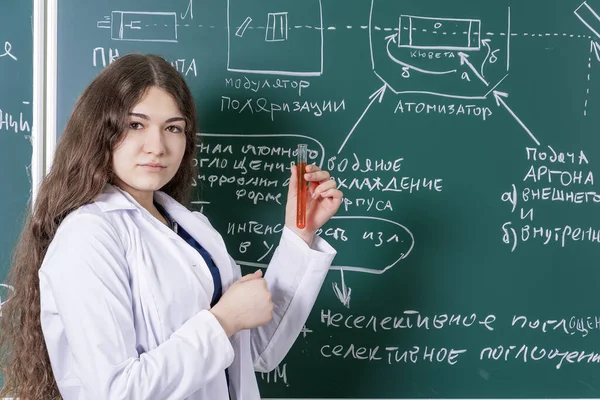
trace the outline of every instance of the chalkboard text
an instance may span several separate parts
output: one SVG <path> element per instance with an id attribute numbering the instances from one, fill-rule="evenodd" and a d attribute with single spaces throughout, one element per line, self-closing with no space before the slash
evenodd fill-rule
<path id="1" fill-rule="evenodd" d="M 12 60 L 17 61 L 17 57 L 15 56 L 11 53 L 12 49 L 12 46 L 10 42 L 6 41 L 4 44 L 4 52 L 0 54 L 0 58 L 7 57 L 11 58 Z"/>
<path id="2" fill-rule="evenodd" d="M 369 172 L 387 171 L 399 172 L 404 158 L 398 158 L 394 160 L 386 160 L 382 159 L 372 160 L 368 158 L 361 159 L 356 153 L 353 153 L 353 160 L 348 160 L 348 158 L 342 158 L 338 160 L 336 156 L 330 157 L 327 161 L 327 169 L 331 172 L 344 172 L 349 168 L 355 172 L 360 172 L 364 173 Z"/>
<path id="3" fill-rule="evenodd" d="M 491 314 L 481 317 L 474 313 L 469 315 L 449 314 L 432 315 L 432 316 L 422 315 L 419 311 L 411 310 L 405 310 L 401 316 L 387 316 L 380 319 L 375 316 L 370 316 L 335 313 L 328 309 L 322 309 L 320 316 L 321 323 L 328 327 L 355 329 L 365 329 L 377 332 L 378 329 L 383 330 L 406 329 L 440 329 L 453 326 L 462 327 L 481 326 L 490 331 L 494 330 L 493 324 L 496 320 L 495 316 Z"/>
<path id="4" fill-rule="evenodd" d="M 422 102 L 418 103 L 412 102 L 404 102 L 399 99 L 394 113 L 436 114 L 454 115 L 459 116 L 461 115 L 479 117 L 485 121 L 492 115 L 491 109 L 487 107 L 482 107 L 470 104 L 465 105 L 461 104 L 429 104 Z"/>
<path id="5" fill-rule="evenodd" d="M 587 242 L 600 244 L 600 230 L 592 227 L 583 228 L 579 227 L 572 227 L 568 225 L 555 227 L 534 226 L 527 224 L 519 228 L 513 227 L 513 222 L 507 222 L 502 225 L 502 239 L 504 243 L 511 246 L 511 251 L 514 251 L 519 243 L 534 241 L 547 245 L 551 243 L 558 243 L 563 249 L 568 243 L 579 242 Z"/>
<path id="6" fill-rule="evenodd" d="M 240 100 L 225 96 L 221 96 L 221 111 L 235 111 L 240 114 L 245 113 L 255 114 L 264 112 L 269 114 L 273 122 L 276 114 L 280 112 L 289 113 L 307 113 L 318 117 L 326 113 L 335 113 L 345 110 L 345 100 L 333 101 L 310 101 L 272 102 L 263 97 L 256 99 L 252 98 L 248 98 Z"/>
<path id="7" fill-rule="evenodd" d="M 441 363 L 446 362 L 451 365 L 457 364 L 459 355 L 466 352 L 466 349 L 429 348 L 429 347 L 422 348 L 415 346 L 408 350 L 403 350 L 398 347 L 390 346 L 382 348 L 378 346 L 368 348 L 355 346 L 354 344 L 346 345 L 330 345 L 329 344 L 321 346 L 321 355 L 326 358 L 334 357 L 347 358 L 349 357 L 358 360 L 379 361 L 383 359 L 389 364 L 404 362 L 405 363 L 410 362 L 415 364 L 420 361 Z"/>
<path id="8" fill-rule="evenodd" d="M 512 212 L 516 209 L 517 205 L 521 202 L 525 203 L 539 201 L 563 202 L 577 204 L 600 203 L 600 194 L 595 191 L 572 191 L 551 187 L 534 188 L 526 187 L 519 191 L 517 190 L 517 186 L 513 184 L 511 191 L 507 191 L 502 194 L 501 198 L 503 202 L 508 202 L 512 204 Z"/>
<path id="9" fill-rule="evenodd" d="M 344 211 L 349 211 L 352 207 L 360 209 L 366 211 L 376 210 L 377 211 L 393 211 L 393 207 L 390 200 L 379 200 L 372 197 L 370 198 L 350 198 L 345 195 L 342 201 L 342 207 L 346 210 Z"/>
<path id="10" fill-rule="evenodd" d="M 22 112 L 20 112 L 18 118 L 9 113 L 0 109 L 0 131 L 14 131 L 15 133 L 26 132 L 30 132 L 31 130 L 29 122 L 25 120 Z"/>
<path id="11" fill-rule="evenodd" d="M 581 165 L 584 164 L 589 164 L 588 158 L 583 151 L 575 152 L 556 152 L 552 147 L 548 145 L 548 152 L 539 150 L 535 148 L 526 147 L 527 157 L 527 161 L 548 161 L 552 163 L 568 163 Z"/>
<path id="12" fill-rule="evenodd" d="M 442 179 L 419 178 L 403 176 L 398 180 L 396 176 L 386 180 L 378 177 L 372 178 L 367 177 L 347 179 L 345 178 L 336 178 L 338 184 L 338 188 L 343 189 L 350 189 L 387 192 L 406 192 L 411 193 L 424 190 L 442 192 Z"/>
<path id="13" fill-rule="evenodd" d="M 120 53 L 118 49 L 109 48 L 108 51 L 103 47 L 97 47 L 93 49 L 92 63 L 94 67 L 100 66 L 105 67 L 113 62 L 120 57 Z M 170 64 L 178 71 L 185 76 L 192 76 L 197 77 L 197 68 L 195 58 L 188 59 L 182 58 L 171 60 L 169 60 Z"/>
<path id="14" fill-rule="evenodd" d="M 413 58 L 430 59 L 430 60 L 434 59 L 451 58 L 457 58 L 456 52 L 446 51 L 442 52 L 424 51 L 420 50 L 410 51 L 410 57 Z"/>
<path id="15" fill-rule="evenodd" d="M 250 90 L 254 92 L 257 92 L 262 89 L 290 89 L 297 93 L 301 97 L 303 90 L 311 86 L 308 81 L 302 80 L 281 79 L 279 78 L 270 80 L 266 78 L 264 79 L 249 78 L 245 76 L 241 78 L 225 78 L 225 87 L 230 88 Z"/>
<path id="16" fill-rule="evenodd" d="M 512 351 L 518 348 L 515 345 L 505 346 L 500 345 L 496 347 L 487 347 L 481 350 L 480 355 L 480 360 L 502 360 L 507 361 L 512 358 L 516 360 L 520 359 L 527 364 L 528 360 L 535 361 L 540 361 L 545 359 L 552 360 L 556 359 L 557 362 L 555 368 L 560 369 L 565 361 L 568 363 L 579 363 L 583 362 L 592 363 L 600 363 L 600 354 L 593 352 L 586 353 L 585 351 L 562 351 L 556 348 L 548 350 L 535 346 L 522 345 L 517 351 Z"/>
<path id="17" fill-rule="evenodd" d="M 552 170 L 547 167 L 542 165 L 537 167 L 531 166 L 524 178 L 523 181 L 531 180 L 534 182 L 538 182 L 543 181 L 549 183 L 556 182 L 560 182 L 561 185 L 566 187 L 575 184 L 594 185 L 594 179 L 593 172 L 589 171 L 585 174 L 585 180 L 583 180 L 584 174 L 582 171 L 572 171 Z"/>
<path id="18" fill-rule="evenodd" d="M 275 384 L 280 382 L 289 387 L 289 383 L 287 373 L 287 365 L 285 362 L 283 365 L 279 365 L 272 371 L 268 373 L 260 373 L 260 377 L 263 382 Z"/>
<path id="19" fill-rule="evenodd" d="M 105 67 L 109 64 L 115 61 L 119 56 L 119 50 L 115 49 L 109 48 L 108 53 L 104 47 L 97 47 L 93 49 L 92 63 L 94 67 L 99 66 Z M 107 53 L 108 55 L 108 64 L 107 61 Z M 99 61 L 100 58 L 101 64 Z"/>
<path id="20" fill-rule="evenodd" d="M 522 200 L 526 202 L 538 200 L 549 200 L 559 202 L 568 202 L 576 204 L 592 203 L 600 203 L 600 194 L 594 191 L 586 192 L 576 192 L 563 190 L 554 188 L 545 187 L 543 188 L 524 188 L 522 191 Z"/>
<path id="21" fill-rule="evenodd" d="M 247 232 L 256 235 L 265 235 L 278 234 L 283 231 L 283 224 L 277 224 L 273 226 L 266 224 L 262 224 L 256 221 L 250 221 L 241 223 L 231 222 L 228 223 L 227 232 L 228 235 L 233 235 Z"/>
<path id="22" fill-rule="evenodd" d="M 513 318 L 511 326 L 515 327 L 519 327 L 523 329 L 527 328 L 533 330 L 539 330 L 544 333 L 554 331 L 563 332 L 568 335 L 574 335 L 578 332 L 582 334 L 582 337 L 587 337 L 590 331 L 600 329 L 600 316 L 588 317 L 572 317 L 567 320 L 566 318 L 548 320 L 532 319 L 522 315 L 516 316 L 516 314 Z"/>

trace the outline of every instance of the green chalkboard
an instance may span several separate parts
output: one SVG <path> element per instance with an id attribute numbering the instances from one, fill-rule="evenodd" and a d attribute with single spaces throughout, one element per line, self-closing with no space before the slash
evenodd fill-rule
<path id="1" fill-rule="evenodd" d="M 33 1 L 7 0 L 0 5 L 0 179 L 1 194 L 0 207 L 0 298 L 0 304 L 7 298 L 9 288 L 3 284 L 7 276 L 14 247 L 23 225 L 32 188 L 31 177 L 32 148 L 31 141 L 32 102 L 33 92 L 33 36 L 32 27 Z"/>
<path id="2" fill-rule="evenodd" d="M 600 159 L 600 0 L 351 0 L 254 0 L 102 1 L 60 0 L 59 5 L 58 129 L 62 129 L 76 98 L 91 79 L 113 58 L 131 52 L 159 53 L 183 72 L 196 97 L 203 144 L 197 149 L 200 168 L 191 207 L 205 212 L 223 235 L 231 253 L 247 272 L 267 264 L 281 231 L 289 163 L 299 142 L 309 144 L 310 160 L 331 171 L 345 195 L 344 205 L 320 234 L 339 251 L 305 328 L 287 357 L 272 374 L 257 374 L 264 398 L 597 398 L 600 390 L 600 270 L 600 196 L 597 184 Z"/>

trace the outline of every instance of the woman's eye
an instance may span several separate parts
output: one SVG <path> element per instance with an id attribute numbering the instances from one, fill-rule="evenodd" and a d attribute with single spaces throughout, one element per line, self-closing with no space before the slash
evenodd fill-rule
<path id="1" fill-rule="evenodd" d="M 183 130 L 180 126 L 174 125 L 167 127 L 167 130 L 173 133 L 179 133 L 183 132 Z"/>
<path id="2" fill-rule="evenodd" d="M 141 123 L 137 122 L 130 122 L 129 126 L 130 128 L 135 130 L 142 129 L 143 127 L 143 125 Z"/>

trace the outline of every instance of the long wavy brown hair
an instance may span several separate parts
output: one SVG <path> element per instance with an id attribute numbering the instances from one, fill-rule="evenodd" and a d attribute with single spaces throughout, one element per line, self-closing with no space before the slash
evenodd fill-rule
<path id="1" fill-rule="evenodd" d="M 128 114 L 151 86 L 162 88 L 172 96 L 186 120 L 185 132 L 187 141 L 182 163 L 174 178 L 161 189 L 180 202 L 186 204 L 195 172 L 193 160 L 196 146 L 197 120 L 194 99 L 181 74 L 162 58 L 155 55 L 128 54 L 119 58 L 97 75 L 78 100 L 57 146 L 51 170 L 41 183 L 37 197 L 27 219 L 15 250 L 7 283 L 14 287 L 14 293 L 2 307 L 0 322 L 0 360 L 5 381 L 0 397 L 17 397 L 22 400 L 60 398 L 60 394 L 53 374 L 40 323 L 40 296 L 38 272 L 47 250 L 62 220 L 70 213 L 81 206 L 93 202 L 110 180 L 113 150 L 119 143 L 128 125 Z"/>

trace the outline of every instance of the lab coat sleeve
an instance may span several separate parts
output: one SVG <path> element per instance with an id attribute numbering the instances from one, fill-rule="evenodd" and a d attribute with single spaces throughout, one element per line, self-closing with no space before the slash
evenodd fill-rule
<path id="1" fill-rule="evenodd" d="M 268 266 L 265 277 L 272 295 L 274 307 L 273 318 L 268 324 L 251 330 L 251 349 L 255 370 L 259 372 L 267 372 L 273 370 L 283 359 L 295 341 L 304 325 L 318 295 L 336 252 L 324 239 L 316 235 L 311 247 L 288 228 L 284 228 L 280 242 Z"/>
<path id="2" fill-rule="evenodd" d="M 188 320 L 164 342 L 152 350 L 139 355 L 136 349 L 136 338 L 132 307 L 132 295 L 129 284 L 129 268 L 126 262 L 124 246 L 109 222 L 96 214 L 78 214 L 63 222 L 50 247 L 40 270 L 41 310 L 42 327 L 47 344 L 49 335 L 65 334 L 65 341 L 54 340 L 49 343 L 68 343 L 64 349 L 49 349 L 49 352 L 73 358 L 76 365 L 76 373 L 87 393 L 86 398 L 101 399 L 180 399 L 188 396 L 202 387 L 233 362 L 234 352 L 228 337 L 216 319 L 209 311 L 203 310 Z M 49 321 L 55 321 L 58 315 L 64 330 Z"/>

